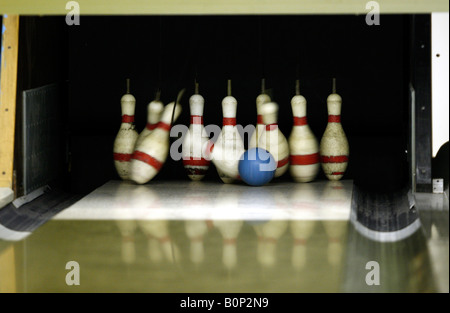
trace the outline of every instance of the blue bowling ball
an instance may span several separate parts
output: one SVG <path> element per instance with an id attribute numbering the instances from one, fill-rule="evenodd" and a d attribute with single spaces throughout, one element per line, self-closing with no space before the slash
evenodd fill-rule
<path id="1" fill-rule="evenodd" d="M 276 162 L 274 158 L 267 150 L 260 148 L 251 148 L 244 153 L 241 157 L 238 168 L 241 179 L 248 184 L 254 186 L 260 186 L 264 185 L 268 183 L 273 179 L 275 171 L 277 166 Z"/>

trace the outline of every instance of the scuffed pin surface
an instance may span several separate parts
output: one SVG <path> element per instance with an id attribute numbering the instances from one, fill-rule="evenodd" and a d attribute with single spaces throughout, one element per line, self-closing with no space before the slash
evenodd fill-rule
<path id="1" fill-rule="evenodd" d="M 122 122 L 119 131 L 114 142 L 113 153 L 114 151 L 114 162 L 118 175 L 124 180 L 130 179 L 130 158 L 132 153 L 133 153 L 136 141 L 139 135 L 135 129 L 134 120 L 136 98 L 132 95 L 127 93 L 121 98 Z"/>
<path id="2" fill-rule="evenodd" d="M 169 133 L 171 124 L 178 118 L 181 113 L 182 109 L 180 104 L 176 104 L 172 102 L 167 104 L 164 110 L 160 121 L 155 129 L 136 147 L 131 160 L 131 173 L 130 178 L 138 184 L 145 184 L 155 177 L 159 172 L 166 160 L 169 152 Z"/>
<path id="3" fill-rule="evenodd" d="M 209 145 L 206 151 L 208 157 L 210 157 L 216 168 L 220 178 L 225 183 L 231 183 L 238 179 L 239 179 L 239 173 L 238 166 L 240 158 L 245 151 L 243 140 L 236 127 L 236 121 L 237 101 L 231 94 L 231 83 L 229 80 L 228 85 L 228 96 L 224 98 L 222 102 L 223 118 L 224 121 L 221 133 L 219 135 L 218 139 L 213 146 Z M 212 149 L 212 151 L 207 151 Z"/>
<path id="4" fill-rule="evenodd" d="M 148 104 L 147 112 L 148 112 L 147 120 L 147 124 L 145 128 L 140 133 L 135 145 L 140 145 L 141 142 L 156 128 L 157 124 L 160 120 L 162 113 L 164 109 L 164 106 L 163 102 L 158 99 L 155 99 Z"/>
<path id="5" fill-rule="evenodd" d="M 289 168 L 289 145 L 286 138 L 277 125 L 278 115 L 278 105 L 274 102 L 270 102 L 262 105 L 261 110 L 263 117 L 263 121 L 266 126 L 264 128 L 259 140 L 259 147 L 268 151 L 271 153 L 278 165 L 274 176 L 279 177 L 283 175 Z"/>
<path id="6" fill-rule="evenodd" d="M 349 153 L 349 146 L 348 141 L 340 121 L 342 102 L 342 97 L 335 92 L 335 86 L 333 89 L 333 93 L 329 95 L 327 99 L 328 119 L 328 123 L 320 143 L 321 164 L 326 177 L 331 180 L 340 180 L 343 176 L 347 168 Z"/>
<path id="7" fill-rule="evenodd" d="M 186 169 L 189 178 L 195 181 L 202 180 L 206 174 L 210 164 L 210 161 L 206 159 L 205 152 L 204 150 L 207 145 L 209 139 L 203 123 L 204 98 L 198 93 L 198 85 L 196 85 L 196 93 L 190 97 L 189 101 L 190 107 L 191 122 L 182 145 L 182 155 L 184 168 Z"/>
<path id="8" fill-rule="evenodd" d="M 317 175 L 320 168 L 319 155 L 319 144 L 317 139 L 307 123 L 307 101 L 299 92 L 292 98 L 291 103 L 294 119 L 294 125 L 288 140 L 289 144 L 291 161 L 290 168 L 290 172 L 293 179 L 297 182 L 309 182 L 314 180 Z"/>

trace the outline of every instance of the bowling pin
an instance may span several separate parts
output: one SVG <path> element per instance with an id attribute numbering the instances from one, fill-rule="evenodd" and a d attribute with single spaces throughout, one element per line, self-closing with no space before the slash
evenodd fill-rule
<path id="1" fill-rule="evenodd" d="M 197 265 L 203 263 L 204 259 L 204 236 L 208 231 L 208 226 L 206 221 L 200 220 L 185 220 L 185 227 L 186 233 L 190 241 L 190 258 L 192 262 Z"/>
<path id="2" fill-rule="evenodd" d="M 160 100 L 160 92 L 158 91 L 156 96 L 155 99 L 148 104 L 147 111 L 148 115 L 147 116 L 147 122 L 146 126 L 139 135 L 138 139 L 136 141 L 136 146 L 140 145 L 140 144 L 143 140 L 145 138 L 156 128 L 159 121 L 160 121 L 161 115 L 164 109 L 164 105 Z"/>
<path id="3" fill-rule="evenodd" d="M 215 227 L 219 229 L 223 239 L 223 249 L 222 260 L 225 267 L 229 270 L 235 269 L 237 262 L 237 248 L 236 244 L 238 236 L 243 225 L 243 220 L 228 220 L 230 221 L 222 220 L 216 220 L 213 222 Z"/>
<path id="4" fill-rule="evenodd" d="M 113 145 L 114 162 L 116 170 L 121 179 L 126 180 L 130 179 L 130 160 L 133 153 L 138 134 L 135 129 L 134 120 L 136 99 L 129 91 L 129 79 L 127 79 L 127 90 L 126 94 L 122 96 L 121 101 L 122 120 L 120 128 Z"/>
<path id="5" fill-rule="evenodd" d="M 341 114 L 342 100 L 341 96 L 336 93 L 335 79 L 333 79 L 333 92 L 327 97 L 328 121 L 327 126 L 320 143 L 320 153 L 322 168 L 326 176 L 330 180 L 340 180 L 343 176 L 348 165 L 349 151 L 349 144 L 341 123 Z"/>
<path id="6" fill-rule="evenodd" d="M 297 182 L 309 182 L 314 180 L 320 168 L 319 151 L 319 145 L 317 140 L 310 128 L 307 121 L 307 100 L 300 94 L 299 83 L 297 80 L 296 85 L 296 95 L 292 98 L 291 103 L 294 121 L 292 130 L 288 140 L 290 153 L 290 173 L 293 179 Z"/>
<path id="7" fill-rule="evenodd" d="M 160 122 L 158 122 L 157 126 L 140 144 L 135 147 L 135 150 L 131 158 L 131 173 L 130 178 L 138 184 L 144 184 L 146 183 L 155 177 L 162 167 L 167 158 L 169 151 L 169 145 L 170 141 L 169 134 L 171 126 L 171 122 L 173 122 L 177 119 L 181 112 L 181 105 L 174 102 L 165 105 Z"/>
<path id="8" fill-rule="evenodd" d="M 190 108 L 190 126 L 188 131 L 185 135 L 182 146 L 182 152 L 183 164 L 187 172 L 190 179 L 196 181 L 203 179 L 210 165 L 210 160 L 205 159 L 204 152 L 204 147 L 206 146 L 209 139 L 203 124 L 204 99 L 198 92 L 198 83 L 196 83 L 195 90 L 195 94 L 191 96 L 189 100 Z"/>
<path id="9" fill-rule="evenodd" d="M 245 151 L 243 140 L 236 126 L 236 121 L 237 101 L 231 94 L 231 82 L 229 79 L 228 84 L 228 96 L 224 98 L 222 102 L 223 118 L 223 126 L 217 140 L 213 145 L 210 140 L 206 147 L 205 156 L 213 162 L 221 179 L 225 183 L 231 183 L 237 179 L 239 179 L 239 173 L 238 166 L 240 158 Z"/>
<path id="10" fill-rule="evenodd" d="M 274 177 L 280 177 L 286 172 L 289 166 L 289 146 L 285 137 L 278 127 L 277 121 L 278 119 L 278 105 L 274 102 L 271 102 L 261 105 L 261 112 L 263 117 L 263 121 L 265 125 L 259 140 L 258 146 L 270 152 L 277 163 L 277 168 Z"/>
<path id="11" fill-rule="evenodd" d="M 270 96 L 265 93 L 265 81 L 263 78 L 262 83 L 262 87 L 261 94 L 256 98 L 257 120 L 257 124 L 255 130 L 250 138 L 249 146 L 249 150 L 251 148 L 257 147 L 258 142 L 261 134 L 265 126 L 263 122 L 263 118 L 261 114 L 261 106 L 265 103 L 271 102 L 271 100 Z"/>

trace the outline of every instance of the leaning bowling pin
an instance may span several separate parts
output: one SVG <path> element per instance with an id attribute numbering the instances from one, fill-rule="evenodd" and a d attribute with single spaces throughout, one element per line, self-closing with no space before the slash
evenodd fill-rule
<path id="1" fill-rule="evenodd" d="M 137 131 L 135 129 L 134 120 L 136 99 L 133 95 L 129 93 L 129 79 L 127 79 L 127 92 L 121 99 L 122 122 L 118 133 L 115 139 L 113 147 L 114 162 L 116 170 L 121 179 L 126 180 L 130 179 L 130 162 L 138 135 Z"/>
<path id="2" fill-rule="evenodd" d="M 349 151 L 349 144 L 341 123 L 341 116 L 342 98 L 336 93 L 335 80 L 333 80 L 333 93 L 329 95 L 327 99 L 328 119 L 328 123 L 320 143 L 320 152 L 322 168 L 326 176 L 329 180 L 340 180 L 343 176 L 348 165 Z"/>
<path id="3" fill-rule="evenodd" d="M 272 102 L 262 104 L 261 111 L 265 126 L 259 140 L 259 147 L 268 151 L 271 153 L 277 163 L 277 168 L 275 171 L 274 177 L 280 177 L 286 172 L 289 166 L 289 145 L 285 137 L 279 128 L 277 123 L 278 117 L 278 104 Z"/>
<path id="4" fill-rule="evenodd" d="M 257 120 L 257 124 L 255 130 L 250 138 L 249 146 L 249 150 L 251 148 L 257 147 L 257 144 L 265 126 L 263 122 L 263 118 L 261 112 L 261 106 L 265 103 L 271 102 L 271 100 L 270 96 L 265 93 L 265 81 L 263 78 L 262 83 L 262 90 L 260 95 L 256 98 Z"/>
<path id="5" fill-rule="evenodd" d="M 139 135 L 139 136 L 136 142 L 136 146 L 140 145 L 140 144 L 143 140 L 145 138 L 156 128 L 158 123 L 160 120 L 162 113 L 164 109 L 164 105 L 160 100 L 160 94 L 158 91 L 156 98 L 148 104 L 147 111 L 148 115 L 147 116 L 147 122 L 146 126 Z"/>
<path id="6" fill-rule="evenodd" d="M 223 118 L 223 126 L 217 140 L 213 145 L 210 141 L 206 147 L 205 155 L 213 162 L 221 179 L 225 183 L 231 183 L 237 179 L 239 179 L 239 172 L 238 167 L 240 158 L 245 151 L 243 140 L 236 126 L 236 121 L 237 101 L 231 94 L 231 81 L 228 81 L 228 96 L 224 98 L 222 102 Z"/>
<path id="7" fill-rule="evenodd" d="M 307 121 L 307 100 L 300 94 L 298 82 L 297 80 L 296 95 L 292 98 L 291 103 L 293 114 L 293 127 L 288 141 L 290 153 L 290 173 L 293 179 L 297 182 L 309 182 L 314 180 L 320 168 L 319 151 L 319 145 L 317 140 L 310 128 Z"/>
<path id="8" fill-rule="evenodd" d="M 146 183 L 155 177 L 162 167 L 167 158 L 169 151 L 169 135 L 171 124 L 172 115 L 173 113 L 173 122 L 177 119 L 181 112 L 181 105 L 172 102 L 165 106 L 161 119 L 156 128 L 138 145 L 136 145 L 135 150 L 131 158 L 131 173 L 130 178 L 138 184 L 144 184 Z"/>
<path id="9" fill-rule="evenodd" d="M 183 165 L 187 172 L 190 179 L 196 181 L 203 179 L 206 174 L 210 164 L 210 160 L 207 160 L 204 155 L 204 147 L 206 146 L 209 139 L 203 124 L 204 99 L 198 92 L 198 85 L 196 82 L 196 87 L 195 94 L 189 99 L 190 109 L 190 125 L 188 131 L 185 135 L 185 138 L 182 145 L 182 153 Z"/>

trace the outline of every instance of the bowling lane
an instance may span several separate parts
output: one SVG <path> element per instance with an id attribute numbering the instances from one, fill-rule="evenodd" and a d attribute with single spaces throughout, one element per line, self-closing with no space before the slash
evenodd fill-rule
<path id="1" fill-rule="evenodd" d="M 409 196 L 403 193 L 391 198 L 380 194 L 366 193 L 353 185 L 352 181 L 331 182 L 319 181 L 309 184 L 284 183 L 269 185 L 263 188 L 216 183 L 172 182 L 156 182 L 142 186 L 116 181 L 111 181 L 53 216 L 49 221 L 20 237 L 2 237 L 0 243 L 0 291 L 9 292 L 289 292 L 448 292 L 448 194 Z M 67 277 L 72 267 L 65 268 L 73 260 L 79 267 L 80 278 L 79 285 L 68 285 Z M 376 266 L 380 268 L 376 276 Z"/>

